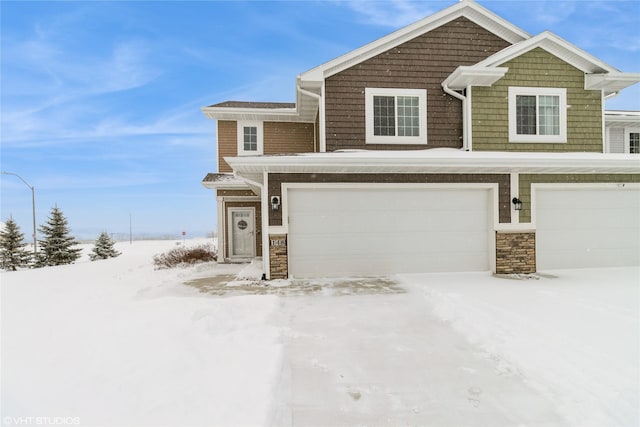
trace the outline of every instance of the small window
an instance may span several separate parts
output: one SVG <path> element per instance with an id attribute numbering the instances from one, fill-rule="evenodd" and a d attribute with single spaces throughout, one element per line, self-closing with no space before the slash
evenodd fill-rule
<path id="1" fill-rule="evenodd" d="M 366 143 L 401 144 L 426 144 L 426 89 L 382 89 L 366 88 L 365 93 L 366 125 Z"/>
<path id="2" fill-rule="evenodd" d="M 558 88 L 540 88 L 510 87 L 508 100 L 509 104 L 509 136 L 510 142 L 533 142 L 562 143 L 566 142 L 566 89 Z"/>
<path id="3" fill-rule="evenodd" d="M 256 152 L 258 148 L 257 139 L 257 126 L 243 126 L 243 137 L 244 151 L 251 151 Z"/>
<path id="4" fill-rule="evenodd" d="M 247 155 L 259 155 L 263 154 L 263 127 L 261 122 L 238 122 L 238 127 L 237 131 L 238 139 L 238 156 Z"/>
<path id="5" fill-rule="evenodd" d="M 629 153 L 634 154 L 640 154 L 640 132 L 630 132 L 629 135 Z"/>

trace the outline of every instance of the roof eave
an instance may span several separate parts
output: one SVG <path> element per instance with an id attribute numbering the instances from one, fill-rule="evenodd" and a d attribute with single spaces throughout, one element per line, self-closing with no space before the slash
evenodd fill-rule
<path id="1" fill-rule="evenodd" d="M 640 73 L 628 73 L 616 72 L 618 73 L 594 74 L 587 74 L 585 77 L 585 90 L 603 90 L 607 94 L 616 93 L 628 87 L 640 82 Z"/>
<path id="2" fill-rule="evenodd" d="M 223 107 L 202 107 L 201 110 L 206 117 L 210 119 L 223 120 L 269 121 L 313 122 L 313 119 L 308 119 L 302 115 L 296 108 L 272 108 L 268 109 L 258 108 L 245 108 Z"/>
<path id="3" fill-rule="evenodd" d="M 508 69 L 507 67 L 487 67 L 465 66 L 459 66 L 454 72 L 443 81 L 442 85 L 447 86 L 454 90 L 462 90 L 469 86 L 490 86 L 503 77 L 507 73 Z"/>
<path id="4" fill-rule="evenodd" d="M 624 154 L 580 153 L 543 153 L 536 155 L 529 153 L 493 153 L 459 152 L 455 150 L 452 154 L 436 155 L 432 157 L 415 156 L 411 152 L 405 153 L 389 152 L 384 156 L 371 157 L 366 155 L 334 153 L 330 155 L 311 155 L 243 158 L 238 157 L 225 159 L 238 175 L 267 173 L 451 173 L 456 172 L 479 173 L 510 173 L 514 172 L 527 173 L 640 173 L 640 160 L 636 155 Z"/>

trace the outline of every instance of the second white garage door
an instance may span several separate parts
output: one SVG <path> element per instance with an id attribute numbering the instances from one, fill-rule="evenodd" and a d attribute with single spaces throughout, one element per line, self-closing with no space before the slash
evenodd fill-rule
<path id="1" fill-rule="evenodd" d="M 590 188 L 586 185 L 576 185 L 571 188 L 557 188 L 543 187 L 536 189 L 537 263 L 538 270 L 553 269 L 626 266 L 640 265 L 640 189 L 628 185 L 624 187 L 613 185 L 603 188 Z"/>
<path id="2" fill-rule="evenodd" d="M 287 191 L 289 219 L 289 274 L 295 278 L 385 275 L 399 273 L 490 270 L 493 231 L 492 194 L 489 189 L 396 188 L 386 187 L 340 188 L 291 188 Z"/>

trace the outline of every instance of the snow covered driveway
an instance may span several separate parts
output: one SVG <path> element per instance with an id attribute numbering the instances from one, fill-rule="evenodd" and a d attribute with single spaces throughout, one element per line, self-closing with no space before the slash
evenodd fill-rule
<path id="1" fill-rule="evenodd" d="M 506 364 L 470 344 L 448 324 L 440 321 L 428 309 L 426 301 L 413 293 L 382 294 L 370 295 L 318 295 L 282 299 L 280 308 L 286 325 L 283 373 L 279 391 L 279 406 L 272 425 L 283 426 L 427 425 L 440 426 L 490 425 L 495 426 L 539 425 L 566 425 L 566 421 L 557 414 L 552 399 L 527 387 L 520 375 Z"/>
<path id="2" fill-rule="evenodd" d="M 398 287 L 407 293 L 336 295 L 329 286 L 323 294 L 281 300 L 282 323 L 286 328 L 283 368 L 274 425 L 330 425 L 549 426 L 568 425 L 589 427 L 640 426 L 640 268 L 620 268 L 553 271 L 536 279 L 518 280 L 499 278 L 486 273 L 403 275 L 395 278 Z"/>
<path id="3" fill-rule="evenodd" d="M 399 425 L 462 426 L 570 425 L 586 427 L 639 426 L 640 354 L 640 268 L 553 271 L 538 280 L 506 280 L 482 273 L 403 275 L 387 280 L 311 283 L 279 282 L 259 285 L 252 295 L 251 279 L 227 293 L 202 292 L 184 283 L 205 277 L 239 274 L 239 266 L 210 264 L 199 267 L 156 271 L 151 264 L 152 255 L 172 248 L 176 242 L 140 242 L 116 245 L 123 255 L 115 259 L 51 268 L 2 273 L 2 407 L 2 425 L 46 424 L 98 426 Z"/>

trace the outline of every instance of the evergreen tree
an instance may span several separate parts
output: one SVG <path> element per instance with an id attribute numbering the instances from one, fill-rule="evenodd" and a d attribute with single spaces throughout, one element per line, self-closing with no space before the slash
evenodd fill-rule
<path id="1" fill-rule="evenodd" d="M 118 255 L 122 254 L 114 249 L 114 242 L 106 232 L 102 232 L 98 238 L 95 242 L 94 248 L 92 250 L 93 253 L 89 255 L 91 261 L 110 258 L 120 256 Z"/>
<path id="2" fill-rule="evenodd" d="M 38 254 L 38 266 L 52 266 L 70 264 L 76 261 L 80 256 L 81 249 L 72 247 L 77 244 L 74 238 L 69 235 L 70 230 L 67 221 L 62 212 L 56 205 L 52 210 L 47 222 L 39 228 L 40 233 L 44 236 L 44 240 L 40 241 L 40 250 Z"/>
<path id="3" fill-rule="evenodd" d="M 11 217 L 6 222 L 4 227 L 0 232 L 0 267 L 5 270 L 10 271 L 15 271 L 20 268 L 29 266 L 31 259 L 31 253 L 24 248 L 28 245 L 24 241 L 24 235 L 20 231 L 19 227 Z"/>

